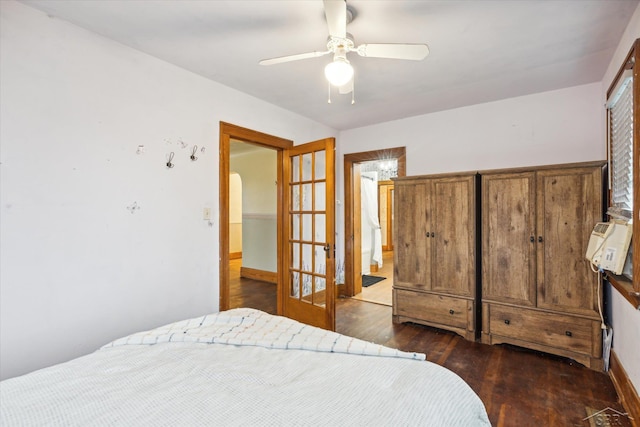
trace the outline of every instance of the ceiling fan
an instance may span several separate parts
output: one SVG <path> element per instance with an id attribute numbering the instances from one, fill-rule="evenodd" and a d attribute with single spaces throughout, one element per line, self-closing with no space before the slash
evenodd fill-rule
<path id="1" fill-rule="evenodd" d="M 325 13 L 329 34 L 326 51 L 316 51 L 261 60 L 259 65 L 271 65 L 322 56 L 333 53 L 333 60 L 325 68 L 325 76 L 330 84 L 339 88 L 339 93 L 345 94 L 353 91 L 353 80 L 354 70 L 347 58 L 347 53 L 354 52 L 363 57 L 415 60 L 422 60 L 430 53 L 427 44 L 363 44 L 356 47 L 352 36 L 346 32 L 346 25 L 353 19 L 354 13 L 353 9 L 347 7 L 346 0 L 323 0 Z"/>

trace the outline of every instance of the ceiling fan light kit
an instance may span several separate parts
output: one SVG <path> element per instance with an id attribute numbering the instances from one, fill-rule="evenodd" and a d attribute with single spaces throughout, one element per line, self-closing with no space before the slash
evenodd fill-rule
<path id="1" fill-rule="evenodd" d="M 342 57 L 336 57 L 334 61 L 327 64 L 324 70 L 325 76 L 330 83 L 334 86 L 338 87 L 342 86 L 346 84 L 350 81 L 354 74 L 354 69 L 346 58 Z"/>
<path id="2" fill-rule="evenodd" d="M 326 19 L 329 31 L 329 39 L 326 52 L 313 52 L 266 59 L 258 62 L 262 65 L 269 65 L 322 56 L 331 53 L 335 54 L 333 61 L 326 65 L 324 70 L 326 78 L 331 85 L 338 87 L 341 94 L 352 93 L 352 104 L 353 102 L 353 82 L 354 70 L 346 57 L 349 52 L 354 52 L 363 57 L 372 57 L 393 59 L 422 60 L 428 55 L 429 51 L 427 44 L 364 44 L 355 48 L 352 36 L 346 32 L 346 25 L 355 17 L 355 12 L 352 8 L 348 8 L 345 0 L 323 0 Z"/>

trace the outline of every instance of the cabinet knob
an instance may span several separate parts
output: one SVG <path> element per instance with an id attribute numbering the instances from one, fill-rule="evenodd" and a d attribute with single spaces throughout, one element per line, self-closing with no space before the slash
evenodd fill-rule
<path id="1" fill-rule="evenodd" d="M 535 237 L 533 236 L 530 237 L 530 242 L 535 242 Z"/>
<path id="2" fill-rule="evenodd" d="M 507 326 L 508 325 L 510 324 L 510 320 L 509 319 L 505 319 L 504 322 Z"/>
<path id="3" fill-rule="evenodd" d="M 433 232 L 431 232 L 431 236 L 432 238 L 435 237 L 435 233 Z"/>
<path id="4" fill-rule="evenodd" d="M 453 309 L 450 309 L 449 312 L 452 316 L 455 312 Z"/>
<path id="5" fill-rule="evenodd" d="M 543 242 L 543 240 L 542 236 L 538 236 L 538 242 Z"/>
<path id="6" fill-rule="evenodd" d="M 565 331 L 565 335 L 569 337 L 572 337 L 572 332 L 570 331 Z"/>
<path id="7" fill-rule="evenodd" d="M 428 238 L 430 234 L 430 233 L 428 230 L 426 233 L 426 237 Z"/>

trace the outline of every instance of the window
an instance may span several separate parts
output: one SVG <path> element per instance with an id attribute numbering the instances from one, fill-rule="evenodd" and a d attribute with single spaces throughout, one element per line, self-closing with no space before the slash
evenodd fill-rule
<path id="1" fill-rule="evenodd" d="M 613 206 L 631 213 L 633 208 L 633 90 L 633 79 L 628 69 L 620 84 L 613 93 L 607 105 L 609 110 L 610 123 L 609 127 L 611 150 L 610 162 L 611 166 L 611 202 Z"/>
<path id="2" fill-rule="evenodd" d="M 610 179 L 609 212 L 612 216 L 621 215 L 633 222 L 633 236 L 630 251 L 632 259 L 632 270 L 631 277 L 609 277 L 610 282 L 636 307 L 640 306 L 640 271 L 640 198 L 640 66 L 636 66 L 640 60 L 640 39 L 637 39 L 613 81 L 607 93 L 607 115 L 609 174 Z"/>

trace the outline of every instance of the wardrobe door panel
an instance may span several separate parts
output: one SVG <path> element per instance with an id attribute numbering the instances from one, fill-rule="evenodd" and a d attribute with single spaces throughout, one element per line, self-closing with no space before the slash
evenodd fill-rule
<path id="1" fill-rule="evenodd" d="M 483 300 L 511 303 L 527 306 L 536 306 L 536 267 L 535 208 L 535 174 L 531 172 L 519 173 L 487 175 L 482 175 L 482 243 L 483 263 L 482 268 Z"/>
<path id="2" fill-rule="evenodd" d="M 596 295 L 598 283 L 598 275 L 593 273 L 585 256 L 586 249 L 594 224 L 602 219 L 601 168 L 583 168 L 538 172 L 538 307 L 584 314 L 594 314 L 597 309 Z"/>
<path id="3" fill-rule="evenodd" d="M 475 295 L 475 193 L 474 176 L 434 180 L 433 188 L 435 197 L 432 208 L 433 214 L 432 222 L 435 234 L 431 234 L 434 264 L 432 290 L 462 296 L 471 297 Z"/>
<path id="4" fill-rule="evenodd" d="M 431 240 L 425 237 L 428 230 L 428 207 L 429 203 L 428 194 L 428 184 L 424 183 L 404 184 L 395 185 L 394 242 L 394 286 L 425 290 L 431 289 L 431 252 L 430 248 Z"/>

